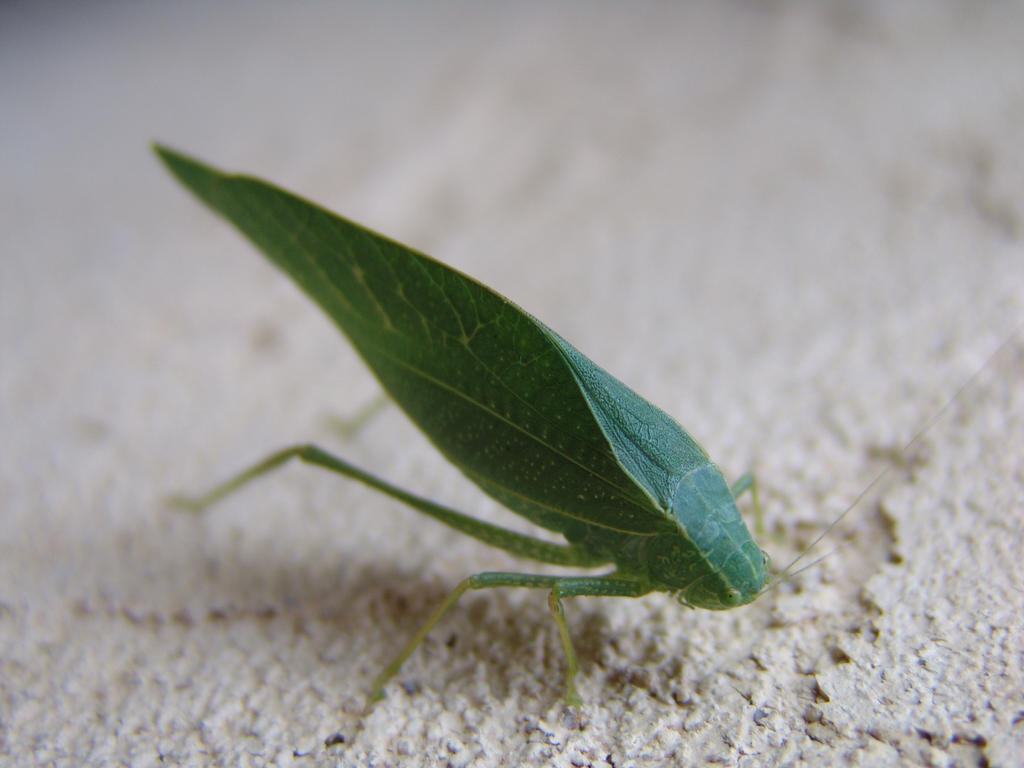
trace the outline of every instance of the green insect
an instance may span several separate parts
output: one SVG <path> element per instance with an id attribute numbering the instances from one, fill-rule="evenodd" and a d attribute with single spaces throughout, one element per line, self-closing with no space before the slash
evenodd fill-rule
<path id="1" fill-rule="evenodd" d="M 260 180 L 221 172 L 160 145 L 154 148 L 169 170 L 206 204 L 230 221 L 308 294 L 342 330 L 390 396 L 445 457 L 484 492 L 532 523 L 565 536 L 566 544 L 556 544 L 489 524 L 398 488 L 310 444 L 283 449 L 197 499 L 182 502 L 201 509 L 292 458 L 354 478 L 459 531 L 519 557 L 557 565 L 581 567 L 613 566 L 606 575 L 560 576 L 488 571 L 465 578 L 446 598 L 401 653 L 372 683 L 370 700 L 382 698 L 384 686 L 434 626 L 466 591 L 497 587 L 528 587 L 549 590 L 548 604 L 567 656 L 566 698 L 573 707 L 581 703 L 574 684 L 578 666 L 561 599 L 578 596 L 640 596 L 654 591 L 670 593 L 684 606 L 722 611 L 752 602 L 766 587 L 768 558 L 755 544 L 734 503 L 742 491 L 750 490 L 757 508 L 756 485 L 749 474 L 730 487 L 702 448 L 675 421 L 586 358 L 553 330 L 482 284 L 438 262 Z"/>

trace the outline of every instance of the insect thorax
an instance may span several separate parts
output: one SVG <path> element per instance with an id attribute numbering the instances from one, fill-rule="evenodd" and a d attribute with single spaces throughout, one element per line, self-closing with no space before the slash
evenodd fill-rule
<path id="1" fill-rule="evenodd" d="M 670 512 L 679 529 L 652 537 L 646 547 L 646 567 L 652 582 L 664 585 L 663 589 L 674 593 L 682 604 L 716 610 L 726 609 L 750 602 L 758 595 L 766 580 L 764 556 L 753 540 L 737 509 L 729 487 L 715 465 L 709 463 L 693 470 L 683 477 L 674 494 Z"/>

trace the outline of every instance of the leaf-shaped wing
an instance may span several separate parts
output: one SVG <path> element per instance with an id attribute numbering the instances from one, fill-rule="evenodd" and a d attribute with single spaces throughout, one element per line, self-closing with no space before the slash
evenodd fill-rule
<path id="1" fill-rule="evenodd" d="M 546 329 L 560 348 L 577 379 L 580 388 L 622 468 L 638 484 L 664 509 L 668 508 L 681 477 L 688 471 L 711 462 L 706 453 L 676 421 L 595 364 L 552 330 Z"/>
<path id="2" fill-rule="evenodd" d="M 231 222 L 317 302 L 340 327 L 390 395 L 444 455 L 479 487 L 514 511 L 551 530 L 564 532 L 579 521 L 627 533 L 652 534 L 671 525 L 663 510 L 689 454 L 702 452 L 674 421 L 600 369 L 553 332 L 497 293 L 455 270 L 258 179 L 226 174 L 166 148 L 156 147 L 159 156 L 182 183 Z"/>

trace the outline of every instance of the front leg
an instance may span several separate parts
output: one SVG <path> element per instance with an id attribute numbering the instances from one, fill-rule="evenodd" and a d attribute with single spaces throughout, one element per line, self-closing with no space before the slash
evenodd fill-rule
<path id="1" fill-rule="evenodd" d="M 575 679 L 578 673 L 578 660 L 572 643 L 561 600 L 564 597 L 587 596 L 605 596 L 638 597 L 651 591 L 651 587 L 643 582 L 617 575 L 566 577 L 506 572 L 483 572 L 467 578 L 454 589 L 428 619 L 395 660 L 378 675 L 370 688 L 368 706 L 384 696 L 383 687 L 399 670 L 405 661 L 466 591 L 502 587 L 550 588 L 548 603 L 550 611 L 556 623 L 567 658 L 566 689 L 567 704 L 578 710 L 582 700 L 575 688 Z"/>

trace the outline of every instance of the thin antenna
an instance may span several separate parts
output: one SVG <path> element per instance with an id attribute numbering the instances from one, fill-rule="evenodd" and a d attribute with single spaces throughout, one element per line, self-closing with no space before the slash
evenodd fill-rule
<path id="1" fill-rule="evenodd" d="M 988 369 L 993 360 L 1000 356 L 1007 347 L 1016 340 L 1024 327 L 1023 323 L 1002 342 L 940 408 L 931 415 L 901 450 L 901 455 L 906 453 L 945 416 L 947 412 L 963 393 L 972 387 L 982 372 Z M 790 571 L 799 562 L 825 538 L 867 496 L 872 492 L 892 469 L 895 464 L 891 463 L 880 471 L 868 485 L 857 495 L 852 503 L 831 523 L 772 581 L 782 581 L 791 579 L 795 575 L 820 562 L 835 551 L 830 552 L 795 572 Z"/>

